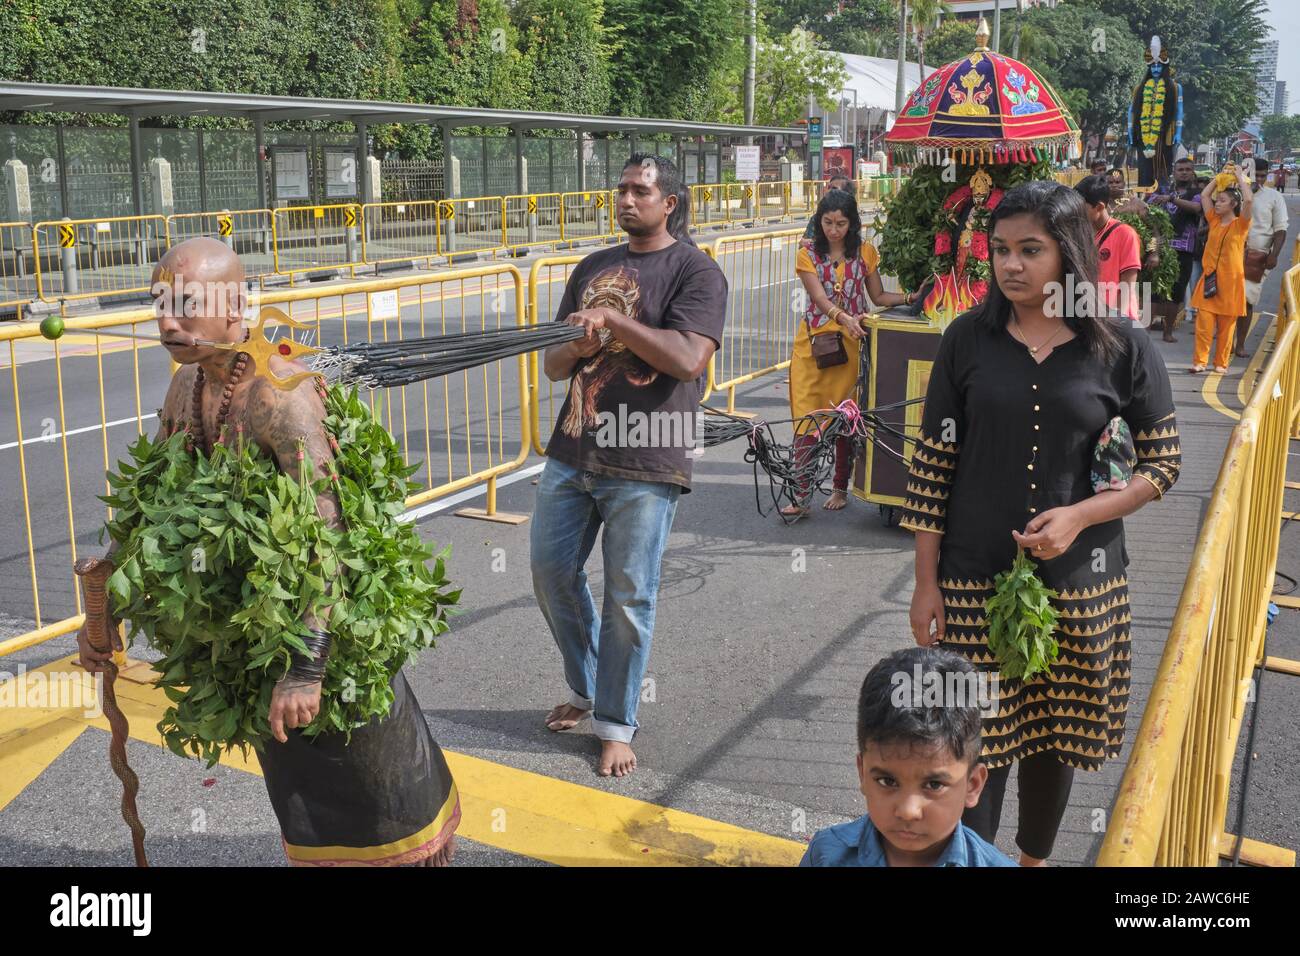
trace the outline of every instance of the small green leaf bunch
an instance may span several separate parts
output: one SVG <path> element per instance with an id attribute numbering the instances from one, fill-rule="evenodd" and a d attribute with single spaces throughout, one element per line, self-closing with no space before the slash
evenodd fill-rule
<path id="1" fill-rule="evenodd" d="M 989 648 L 999 663 L 1001 674 L 1008 679 L 1028 680 L 1046 671 L 1059 655 L 1059 645 L 1053 636 L 1059 616 L 1051 601 L 1058 593 L 1047 588 L 1037 574 L 1036 566 L 1022 550 L 1017 548 L 1017 555 L 1010 570 L 996 574 L 993 595 L 986 599 L 985 608 L 989 626 L 988 637 Z"/>
<path id="2" fill-rule="evenodd" d="M 325 427 L 338 442 L 333 474 L 315 479 L 306 460 L 296 481 L 285 474 L 251 442 L 217 443 L 209 457 L 187 450 L 184 432 L 157 441 L 141 435 L 109 480 L 111 492 L 102 499 L 115 510 L 105 530 L 119 546 L 108 588 L 117 618 L 130 621 L 130 640 L 140 634 L 164 657 L 153 665 L 170 703 L 158 728 L 171 750 L 215 764 L 226 751 L 261 749 L 270 734 L 268 718 L 272 690 L 292 664 L 292 652 L 306 653 L 304 616 L 325 620 L 332 638 L 318 717 L 302 731 L 309 737 L 327 731 L 345 733 L 388 713 L 394 697 L 388 682 L 405 663 L 444 632 L 461 592 L 450 588 L 445 571 L 446 550 L 435 556 L 410 523 L 399 522 L 415 467 L 404 463 L 399 447 L 356 394 L 334 387 L 327 392 Z M 340 502 L 344 528 L 330 528 L 317 514 L 316 495 L 332 487 Z"/>

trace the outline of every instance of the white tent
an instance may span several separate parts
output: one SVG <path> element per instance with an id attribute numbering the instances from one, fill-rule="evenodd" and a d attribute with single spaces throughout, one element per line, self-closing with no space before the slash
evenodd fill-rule
<path id="1" fill-rule="evenodd" d="M 892 115 L 896 104 L 897 60 L 842 53 L 835 53 L 842 60 L 848 75 L 843 91 L 851 101 L 856 91 L 856 104 L 859 109 L 871 109 L 887 111 Z M 906 62 L 904 72 L 905 84 L 904 97 L 920 84 L 920 64 Z M 932 72 L 934 67 L 928 67 L 927 73 Z"/>
<path id="2" fill-rule="evenodd" d="M 828 137 L 838 137 L 846 144 L 854 142 L 878 143 L 880 135 L 893 124 L 897 83 L 897 60 L 835 52 L 842 61 L 848 76 L 838 96 L 839 106 L 828 111 L 825 117 L 824 130 Z M 904 70 L 905 84 L 904 97 L 919 85 L 921 79 L 919 63 L 907 62 Z M 927 67 L 927 76 L 934 69 Z"/>

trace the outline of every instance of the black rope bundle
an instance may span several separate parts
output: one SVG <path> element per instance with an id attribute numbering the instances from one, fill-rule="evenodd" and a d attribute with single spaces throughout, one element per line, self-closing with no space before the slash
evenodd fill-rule
<path id="1" fill-rule="evenodd" d="M 706 448 L 744 437 L 750 442 L 744 459 L 754 466 L 756 505 L 760 515 L 766 516 L 762 502 L 759 468 L 767 475 L 772 506 L 786 524 L 796 520 L 781 513 L 782 504 L 803 507 L 815 492 L 828 493 L 825 486 L 834 468 L 836 442 L 841 436 L 851 440 L 850 454 L 855 458 L 867 441 L 902 464 L 907 465 L 907 456 L 885 442 L 885 436 L 893 437 L 905 445 L 917 441 L 899 427 L 881 417 L 881 413 L 901 409 L 924 400 L 917 398 L 862 410 L 850 399 L 831 409 L 819 410 L 799 419 L 749 421 L 710 410 L 713 419 L 705 419 L 703 443 Z M 772 425 L 792 424 L 796 440 L 788 445 L 777 441 Z M 800 447 L 796 437 L 803 435 L 816 435 L 814 442 Z"/>
<path id="2" fill-rule="evenodd" d="M 836 441 L 848 437 L 855 459 L 867 441 L 898 462 L 907 465 L 906 445 L 916 440 L 904 432 L 901 422 L 887 421 L 882 415 L 924 400 L 919 398 L 863 409 L 851 398 L 830 409 L 821 409 L 799 419 L 752 422 L 711 410 L 704 423 L 703 445 L 710 448 L 745 436 L 750 444 L 744 459 L 754 465 L 756 505 L 763 516 L 759 468 L 767 475 L 773 507 L 779 512 L 783 503 L 802 507 L 815 492 L 827 493 L 825 486 L 834 468 Z M 312 366 L 332 381 L 355 383 L 370 388 L 397 387 L 584 338 L 583 327 L 550 322 L 542 326 L 514 327 L 377 342 L 364 342 L 322 349 Z M 772 425 L 792 424 L 796 439 L 787 445 L 776 440 Z M 905 448 L 902 453 L 885 440 L 890 437 Z M 865 377 L 865 349 L 858 390 Z M 811 443 L 798 441 L 804 435 L 816 436 Z"/>
<path id="3" fill-rule="evenodd" d="M 313 369 L 332 381 L 353 382 L 369 388 L 398 387 L 583 338 L 586 333 L 581 326 L 550 323 L 541 326 L 515 327 L 378 342 L 365 342 L 323 349 L 313 362 Z"/>

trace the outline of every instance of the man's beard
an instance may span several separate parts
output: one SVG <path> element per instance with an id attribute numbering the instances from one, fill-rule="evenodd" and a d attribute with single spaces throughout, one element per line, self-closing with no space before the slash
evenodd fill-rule
<path id="1" fill-rule="evenodd" d="M 646 238 L 655 235 L 659 230 L 659 226 L 653 226 L 640 222 L 630 225 L 624 225 L 621 221 L 620 226 L 628 235 L 640 238 Z"/>

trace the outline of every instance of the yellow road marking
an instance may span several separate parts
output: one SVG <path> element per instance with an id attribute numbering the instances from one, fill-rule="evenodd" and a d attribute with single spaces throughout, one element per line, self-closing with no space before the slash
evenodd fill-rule
<path id="1" fill-rule="evenodd" d="M 1221 373 L 1211 372 L 1206 375 L 1201 390 L 1203 401 L 1213 410 L 1231 419 L 1239 420 L 1241 414 L 1230 409 L 1222 403 L 1218 396 L 1218 385 L 1223 376 Z"/>
<path id="2" fill-rule="evenodd" d="M 41 721 L 30 727 L 17 730 L 0 738 L 0 765 L 4 768 L 0 774 L 0 811 L 30 784 L 87 729 L 84 723 L 64 717 Z"/>
<path id="3" fill-rule="evenodd" d="M 444 752 L 462 798 L 462 819 L 458 833 L 473 841 L 553 864 L 578 866 L 685 865 L 796 865 L 805 849 L 803 844 L 657 805 L 449 751 Z M 0 810 L 38 777 L 88 726 L 108 732 L 106 718 L 85 716 L 81 708 L 16 708 L 0 728 Z M 118 682 L 118 703 L 129 720 L 131 738 L 165 749 L 155 727 L 169 703 L 157 687 Z M 246 761 L 239 753 L 221 760 L 223 766 L 261 776 L 261 769 L 252 753 Z M 27 673 L 76 670 L 70 656 Z M 140 799 L 147 800 L 147 778 Z"/>
<path id="4" fill-rule="evenodd" d="M 1239 403 L 1244 407 L 1249 401 L 1250 394 L 1253 389 L 1258 372 L 1266 361 L 1276 337 L 1277 325 L 1271 323 L 1265 334 L 1263 341 L 1250 358 L 1237 387 L 1237 395 Z M 1257 321 L 1262 315 L 1271 320 L 1276 317 L 1274 313 L 1261 313 L 1257 311 L 1253 314 Z M 1255 328 L 1253 320 L 1250 332 Z"/>

